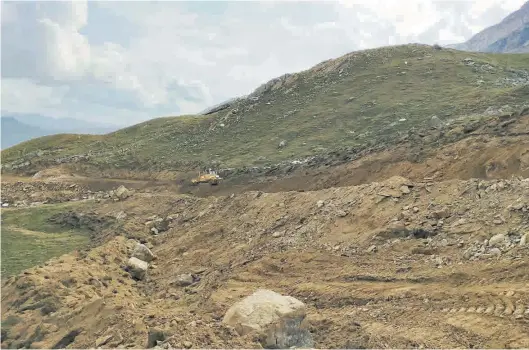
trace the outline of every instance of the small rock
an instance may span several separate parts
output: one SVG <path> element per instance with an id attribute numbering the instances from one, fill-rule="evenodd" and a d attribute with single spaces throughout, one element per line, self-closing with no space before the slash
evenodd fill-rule
<path id="1" fill-rule="evenodd" d="M 400 188 L 400 191 L 404 194 L 406 194 L 410 193 L 410 190 L 408 186 L 404 185 L 403 184 Z"/>
<path id="2" fill-rule="evenodd" d="M 272 235 L 272 237 L 276 238 L 280 237 L 285 233 L 282 231 L 277 231 L 279 232 L 274 232 Z"/>
<path id="3" fill-rule="evenodd" d="M 498 248 L 494 248 L 490 249 L 490 254 L 494 256 L 500 256 L 501 254 L 501 250 Z"/>
<path id="4" fill-rule="evenodd" d="M 448 209 L 442 209 L 432 212 L 432 214 L 433 218 L 438 219 L 436 220 L 448 218 L 451 215 Z"/>
<path id="5" fill-rule="evenodd" d="M 165 333 L 162 331 L 157 329 L 153 329 L 148 331 L 148 337 L 147 348 L 152 348 L 156 346 L 157 346 L 159 341 L 162 342 L 166 339 Z"/>
<path id="6" fill-rule="evenodd" d="M 151 231 L 153 234 L 154 235 L 158 235 L 159 231 L 156 227 L 152 227 L 151 230 Z"/>
<path id="7" fill-rule="evenodd" d="M 527 233 L 525 233 L 521 238 L 519 244 L 520 246 L 524 246 L 528 244 L 529 244 L 529 232 Z"/>
<path id="8" fill-rule="evenodd" d="M 97 348 L 101 346 L 106 344 L 113 336 L 110 334 L 108 335 L 99 337 L 96 341 L 95 343 L 95 347 Z"/>
<path id="9" fill-rule="evenodd" d="M 472 248 L 468 248 L 463 254 L 464 259 L 469 260 L 473 257 L 475 253 L 473 249 Z"/>
<path id="10" fill-rule="evenodd" d="M 188 349 L 192 348 L 193 345 L 192 344 L 190 341 L 184 341 L 183 344 L 184 348 Z"/>
<path id="11" fill-rule="evenodd" d="M 176 277 L 176 278 L 171 284 L 176 286 L 183 287 L 188 286 L 194 283 L 194 279 L 192 275 L 190 274 L 182 274 Z"/>
<path id="12" fill-rule="evenodd" d="M 348 213 L 342 210 L 339 210 L 336 212 L 337 216 L 342 217 L 348 216 L 347 215 Z"/>
<path id="13" fill-rule="evenodd" d="M 415 213 L 419 212 L 419 208 L 417 207 L 413 207 L 413 212 Z"/>
<path id="14" fill-rule="evenodd" d="M 128 261 L 128 266 L 127 266 L 130 274 L 135 278 L 139 280 L 142 280 L 145 276 L 148 269 L 148 263 L 139 259 L 135 257 L 131 257 Z"/>
<path id="15" fill-rule="evenodd" d="M 501 234 L 496 234 L 489 239 L 488 244 L 491 247 L 496 247 L 504 245 L 507 243 L 507 239 L 505 235 Z"/>
<path id="16" fill-rule="evenodd" d="M 279 143 L 278 147 L 280 148 L 284 148 L 287 144 L 286 140 L 283 140 Z"/>
<path id="17" fill-rule="evenodd" d="M 519 202 L 514 204 L 510 206 L 509 205 L 509 209 L 512 211 L 517 210 L 522 210 L 524 207 L 525 205 L 523 204 L 525 203 Z"/>
<path id="18" fill-rule="evenodd" d="M 155 256 L 147 246 L 143 244 L 139 243 L 137 243 L 134 250 L 132 254 L 132 256 L 146 262 L 150 262 L 154 260 L 155 260 Z"/>
<path id="19" fill-rule="evenodd" d="M 317 202 L 317 206 L 318 208 L 322 208 L 324 205 L 325 204 L 323 200 L 318 200 Z"/>
<path id="20" fill-rule="evenodd" d="M 130 197 L 131 193 L 125 186 L 121 185 L 113 193 L 119 200 L 123 200 L 129 197 Z"/>
<path id="21" fill-rule="evenodd" d="M 366 252 L 371 253 L 373 253 L 377 251 L 377 246 L 375 245 L 371 245 L 366 251 Z"/>
<path id="22" fill-rule="evenodd" d="M 503 223 L 503 221 L 499 219 L 494 219 L 493 222 L 494 224 L 499 225 Z"/>
<path id="23" fill-rule="evenodd" d="M 154 224 L 154 228 L 156 228 L 157 232 L 164 232 L 168 230 L 170 221 L 171 220 L 165 219 L 161 219 L 155 220 Z"/>

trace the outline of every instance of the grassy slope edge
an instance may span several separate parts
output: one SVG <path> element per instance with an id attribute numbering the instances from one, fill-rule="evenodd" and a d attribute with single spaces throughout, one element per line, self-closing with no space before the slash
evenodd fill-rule
<path id="1" fill-rule="evenodd" d="M 161 170 L 192 170 L 204 166 L 234 167 L 262 165 L 319 154 L 340 147 L 363 147 L 396 142 L 411 130 L 428 126 L 434 115 L 442 122 L 506 105 L 518 107 L 529 99 L 529 54 L 496 54 L 472 53 L 446 49 L 436 50 L 430 46 L 413 44 L 380 48 L 350 53 L 339 58 L 323 62 L 308 70 L 274 79 L 257 90 L 253 95 L 254 99 L 245 99 L 226 109 L 207 116 L 190 116 L 158 118 L 102 136 L 57 135 L 32 140 L 2 151 L 2 171 L 13 171 L 12 164 L 22 164 L 16 172 L 31 173 L 57 163 L 77 162 L 94 169 Z M 285 139 L 287 146 L 279 150 L 278 143 Z"/>

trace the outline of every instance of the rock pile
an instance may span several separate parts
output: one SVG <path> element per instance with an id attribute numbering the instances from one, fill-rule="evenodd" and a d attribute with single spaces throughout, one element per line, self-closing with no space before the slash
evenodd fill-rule
<path id="1" fill-rule="evenodd" d="M 156 257 L 151 251 L 148 247 L 141 243 L 137 243 L 132 253 L 132 255 L 129 259 L 127 265 L 127 270 L 131 275 L 134 278 L 138 280 L 142 280 L 146 277 L 147 271 L 149 267 L 149 262 L 150 262 L 156 259 Z"/>

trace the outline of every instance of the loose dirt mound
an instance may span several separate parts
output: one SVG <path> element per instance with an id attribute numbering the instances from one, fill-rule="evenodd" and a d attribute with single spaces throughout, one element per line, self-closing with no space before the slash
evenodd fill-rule
<path id="1" fill-rule="evenodd" d="M 398 176 L 385 182 L 308 192 L 265 193 L 249 192 L 227 197 L 198 198 L 166 192 L 137 194 L 122 202 L 103 200 L 99 215 L 125 214 L 122 227 L 132 239 L 117 237 L 90 252 L 64 256 L 7 281 L 2 289 L 2 345 L 6 347 L 42 347 L 67 346 L 71 348 L 100 347 L 146 347 L 149 336 L 166 340 L 166 347 L 259 347 L 258 339 L 251 336 L 242 338 L 221 323 L 224 314 L 232 304 L 262 287 L 295 297 L 308 305 L 308 317 L 316 347 L 496 347 L 520 348 L 529 346 L 528 238 L 529 226 L 529 181 L 520 179 L 485 181 L 414 182 Z M 145 242 L 158 257 L 143 281 L 135 281 L 124 269 L 136 241 Z M 167 221 L 168 229 L 154 236 L 150 230 L 153 212 Z M 193 282 L 186 286 L 174 282 L 183 274 L 193 274 Z"/>

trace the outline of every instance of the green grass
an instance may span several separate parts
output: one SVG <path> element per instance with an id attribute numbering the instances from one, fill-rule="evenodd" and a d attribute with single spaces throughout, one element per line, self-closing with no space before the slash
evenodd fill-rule
<path id="1" fill-rule="evenodd" d="M 43 263 L 51 258 L 56 257 L 88 245 L 90 240 L 89 235 L 82 230 L 71 230 L 48 222 L 47 219 L 55 214 L 66 211 L 73 204 L 60 204 L 33 208 L 2 210 L 1 251 L 1 274 L 3 279 L 29 268 Z"/>
<path id="2" fill-rule="evenodd" d="M 1 152 L 4 165 L 23 159 L 32 163 L 22 169 L 29 174 L 55 163 L 55 159 L 69 155 L 90 154 L 90 159 L 84 164 L 93 169 L 124 169 L 136 171 L 191 170 L 210 165 L 217 167 L 238 167 L 271 164 L 286 160 L 314 155 L 344 147 L 366 147 L 383 144 L 389 146 L 412 129 L 424 128 L 434 114 L 444 121 L 467 115 L 483 113 L 488 107 L 521 106 L 529 100 L 529 86 L 512 86 L 495 84 L 502 78 L 517 76 L 513 70 L 529 69 L 529 54 L 492 54 L 464 52 L 446 49 L 436 50 L 426 45 L 406 45 L 356 52 L 321 64 L 309 70 L 291 75 L 283 85 L 265 91 L 256 102 L 245 100 L 233 107 L 207 116 L 193 116 L 160 118 L 140 124 L 103 136 L 78 136 L 65 135 L 35 139 Z M 465 65 L 462 60 L 469 56 L 480 66 L 488 64 L 494 67 L 492 71 Z M 278 144 L 283 139 L 289 143 L 286 148 L 279 150 Z"/>

